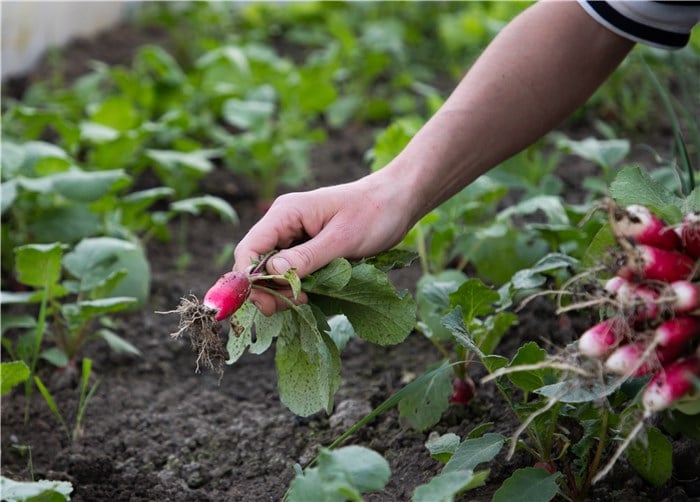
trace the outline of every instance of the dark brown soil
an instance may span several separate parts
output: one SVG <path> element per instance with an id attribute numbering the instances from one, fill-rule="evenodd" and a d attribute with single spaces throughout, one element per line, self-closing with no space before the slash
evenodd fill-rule
<path id="1" fill-rule="evenodd" d="M 213 258 L 227 245 L 235 243 L 259 217 L 254 201 L 227 172 L 214 172 L 203 186 L 228 199 L 239 213 L 241 223 L 235 226 L 205 217 L 188 220 L 185 250 L 173 242 L 150 242 L 148 248 L 153 275 L 151 300 L 144 310 L 120 317 L 117 332 L 140 349 L 142 357 L 118 355 L 99 343 L 88 349 L 100 384 L 86 412 L 82 437 L 69 443 L 41 397 L 33 397 L 28 424 L 23 424 L 24 398 L 20 390 L 2 399 L 2 475 L 17 479 L 46 478 L 72 481 L 76 501 L 280 501 L 294 475 L 293 465 L 310 461 L 320 446 L 325 446 L 402 386 L 407 376 L 418 374 L 441 355 L 417 332 L 398 346 L 382 348 L 354 339 L 343 352 L 343 380 L 331 416 L 294 417 L 278 400 L 273 350 L 260 356 L 246 355 L 234 365 L 226 368 L 221 382 L 213 372 L 195 373 L 195 362 L 188 340 L 172 340 L 169 334 L 177 329 L 177 316 L 161 316 L 154 312 L 174 309 L 184 294 L 201 295 L 229 265 L 218 265 Z M 408 501 L 416 487 L 438 473 L 442 465 L 431 458 L 423 445 L 429 434 L 414 432 L 400 423 L 396 410 L 390 410 L 347 441 L 366 446 L 384 455 L 391 464 L 392 477 L 385 491 L 366 498 L 375 501 Z M 597 488 L 589 500 L 680 501 L 700 496 L 696 450 L 686 443 L 678 443 L 676 477 L 659 489 L 646 484 L 621 460 L 614 473 Z M 351 128 L 331 134 L 329 141 L 315 150 L 312 163 L 318 185 L 346 181 L 366 173 L 363 155 L 373 142 L 373 130 Z M 493 430 L 509 436 L 517 425 L 512 414 L 492 386 L 478 386 L 478 395 L 468 408 L 451 408 L 435 430 L 441 433 L 452 431 L 462 436 L 482 422 L 494 422 Z M 556 318 L 547 301 L 536 301 L 523 313 L 520 324 L 508 336 L 500 351 L 509 354 L 526 340 L 548 340 L 560 346 L 570 341 L 584 320 Z M 488 500 L 501 482 L 528 459 L 520 455 L 508 462 L 501 456 L 492 465 L 487 487 L 463 495 L 462 500 Z M 73 423 L 78 393 L 75 384 L 58 384 L 76 379 L 55 379 L 43 374 L 69 424 Z M 420 272 L 411 268 L 391 276 L 399 287 L 411 288 Z M 568 183 L 589 166 L 569 158 L 562 168 Z M 192 256 L 185 270 L 178 269 L 178 256 L 185 251 Z M 31 446 L 31 464 L 15 445 Z"/>

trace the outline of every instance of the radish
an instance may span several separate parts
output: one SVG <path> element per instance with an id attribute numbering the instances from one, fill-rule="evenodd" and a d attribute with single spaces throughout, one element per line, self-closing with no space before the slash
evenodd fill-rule
<path id="1" fill-rule="evenodd" d="M 476 391 L 474 381 L 468 376 L 464 378 L 455 377 L 452 382 L 453 390 L 453 394 L 450 396 L 449 401 L 451 403 L 465 406 L 468 405 L 475 395 Z"/>
<path id="2" fill-rule="evenodd" d="M 647 208 L 641 205 L 630 205 L 623 209 L 617 209 L 613 214 L 615 229 L 619 235 L 632 239 L 635 243 L 652 246 L 663 249 L 672 250 L 679 248 L 681 244 L 681 240 L 677 233 L 662 220 L 655 215 Z"/>
<path id="3" fill-rule="evenodd" d="M 655 370 L 659 364 L 663 365 L 672 361 L 682 354 L 688 342 L 700 336 L 700 318 L 690 317 L 677 317 L 663 323 L 656 329 L 651 343 L 655 345 L 652 355 L 645 356 L 647 345 L 642 342 L 636 342 L 619 347 L 607 359 L 605 365 L 608 370 L 617 374 L 631 374 L 637 376 L 647 374 Z M 648 357 L 647 361 L 641 361 L 641 357 Z"/>
<path id="4" fill-rule="evenodd" d="M 590 328 L 581 335 L 578 341 L 578 346 L 580 353 L 589 357 L 597 358 L 605 356 L 615 348 L 629 331 L 630 327 L 619 318 L 610 318 L 598 323 Z"/>
<path id="5" fill-rule="evenodd" d="M 700 358 L 693 356 L 687 358 L 678 360 L 670 364 L 654 375 L 644 390 L 642 397 L 642 403 L 645 409 L 649 412 L 655 412 L 663 410 L 669 407 L 693 388 L 691 377 L 700 377 Z"/>
<path id="6" fill-rule="evenodd" d="M 622 277 L 616 276 L 606 282 L 605 289 L 614 295 L 615 297 L 630 314 L 631 319 L 636 321 L 651 320 L 655 319 L 659 316 L 661 311 L 659 303 L 660 293 L 654 289 L 641 284 L 631 282 Z"/>
<path id="7" fill-rule="evenodd" d="M 605 368 L 610 372 L 615 374 L 637 376 L 648 374 L 658 369 L 662 362 L 663 352 L 657 349 L 653 354 L 646 355 L 646 360 L 642 361 L 645 356 L 645 344 L 641 342 L 637 342 L 624 345 L 618 348 L 609 356 L 605 362 Z"/>
<path id="8" fill-rule="evenodd" d="M 245 302 L 249 295 L 251 290 L 251 282 L 249 278 L 245 273 L 237 272 L 228 272 L 219 278 L 216 282 L 207 292 L 204 297 L 202 304 L 206 307 L 210 308 L 216 311 L 215 318 L 218 321 L 228 318 Z"/>
<path id="9" fill-rule="evenodd" d="M 684 251 L 696 258 L 700 258 L 700 213 L 696 212 L 688 214 L 684 217 L 683 224 L 680 228 L 680 237 Z"/>
<path id="10" fill-rule="evenodd" d="M 679 314 L 685 314 L 700 309 L 700 284 L 686 280 L 675 281 L 667 285 L 665 289 L 659 292 L 643 284 L 631 282 L 622 277 L 616 276 L 609 279 L 604 285 L 604 289 L 612 295 L 622 304 L 635 307 L 638 318 L 650 320 L 659 316 L 662 307 Z"/>
<path id="11" fill-rule="evenodd" d="M 614 276 L 607 281 L 604 287 L 606 291 L 612 294 L 617 294 L 625 288 L 632 288 L 632 283 L 626 279 L 622 277 L 618 276 Z"/>
<path id="12" fill-rule="evenodd" d="M 674 296 L 673 310 L 678 313 L 684 313 L 693 311 L 700 308 L 700 284 L 687 281 L 675 281 L 670 284 L 670 288 Z"/>
<path id="13" fill-rule="evenodd" d="M 683 346 L 690 341 L 700 337 L 700 318 L 691 316 L 680 316 L 663 322 L 655 331 L 654 339 L 660 346 Z"/>
<path id="14" fill-rule="evenodd" d="M 680 252 L 666 250 L 646 245 L 637 245 L 629 255 L 626 263 L 618 272 L 619 276 L 629 280 L 648 279 L 668 282 L 691 279 L 696 270 L 696 260 L 685 254 Z"/>

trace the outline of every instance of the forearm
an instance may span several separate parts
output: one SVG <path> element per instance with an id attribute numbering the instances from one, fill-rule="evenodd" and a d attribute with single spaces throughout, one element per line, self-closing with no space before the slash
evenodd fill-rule
<path id="1" fill-rule="evenodd" d="M 382 175 L 399 181 L 411 195 L 412 220 L 416 220 L 463 188 L 479 176 L 535 141 L 553 128 L 584 103 L 626 56 L 634 44 L 608 31 L 592 19 L 575 2 L 545 2 L 534 5 L 515 19 L 497 36 L 472 67 L 442 107 L 425 125 L 402 152 L 384 170 Z"/>

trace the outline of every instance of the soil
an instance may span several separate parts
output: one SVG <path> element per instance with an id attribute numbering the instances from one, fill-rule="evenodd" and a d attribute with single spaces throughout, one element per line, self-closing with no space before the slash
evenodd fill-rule
<path id="1" fill-rule="evenodd" d="M 320 414 L 305 418 L 294 416 L 278 400 L 273 350 L 259 356 L 246 354 L 235 365 L 226 367 L 222 380 L 212 372 L 195 373 L 195 362 L 188 340 L 174 340 L 168 335 L 177 329 L 177 316 L 161 316 L 154 312 L 174 309 L 182 296 L 192 292 L 200 297 L 227 267 L 213 259 L 226 246 L 236 242 L 260 216 L 252 195 L 241 182 L 226 172 L 216 171 L 204 181 L 204 190 L 227 199 L 239 213 L 239 225 L 226 224 L 206 216 L 188 220 L 185 250 L 175 242 L 149 242 L 147 251 L 152 268 L 152 293 L 145 309 L 118 317 L 117 332 L 141 350 L 142 357 L 117 354 L 98 342 L 85 353 L 92 358 L 99 385 L 87 409 L 80 438 L 70 443 L 41 398 L 35 395 L 29 406 L 30 416 L 26 426 L 23 420 L 25 398 L 20 390 L 2 399 L 2 475 L 16 479 L 45 478 L 70 481 L 74 485 L 73 501 L 280 501 L 294 476 L 294 464 L 306 464 L 322 446 L 327 445 L 363 416 L 403 386 L 404 381 L 440 359 L 440 354 L 417 332 L 397 346 L 380 347 L 355 339 L 343 351 L 342 383 L 331 415 Z M 416 433 L 401 423 L 396 410 L 390 410 L 352 436 L 346 443 L 367 446 L 386 456 L 393 473 L 385 492 L 366 496 L 369 501 L 409 501 L 415 488 L 437 474 L 443 465 L 430 457 L 424 445 L 429 433 Z M 679 440 L 676 447 L 674 479 L 658 489 L 642 481 L 622 459 L 610 476 L 597 486 L 589 500 L 679 501 L 700 499 L 699 465 L 694 445 Z M 330 133 L 329 141 L 313 150 L 312 164 L 316 184 L 337 183 L 357 178 L 368 170 L 362 157 L 373 141 L 374 130 L 358 126 Z M 547 340 L 560 347 L 569 342 L 588 320 L 583 318 L 558 318 L 547 300 L 531 302 L 499 351 L 508 355 L 526 340 Z M 479 386 L 477 377 L 477 396 L 468 407 L 452 407 L 433 430 L 463 435 L 482 422 L 494 422 L 493 430 L 509 436 L 517 426 L 514 416 L 491 385 Z M 492 464 L 487 486 L 464 494 L 459 500 L 487 500 L 514 469 L 528 465 L 529 459 L 518 455 L 507 461 L 502 454 Z M 43 375 L 69 424 L 73 423 L 78 394 L 76 378 L 54 378 L 48 372 Z M 130 27 L 121 27 L 92 41 L 81 41 L 64 49 L 65 61 L 78 61 L 88 43 L 104 48 L 104 40 L 129 40 Z M 560 169 L 574 200 L 577 196 L 576 182 L 590 166 L 573 158 L 565 158 Z M 412 288 L 421 271 L 411 268 L 391 274 L 398 288 Z M 186 269 L 178 268 L 178 257 L 185 251 L 192 257 Z M 31 446 L 31 457 L 15 445 Z"/>

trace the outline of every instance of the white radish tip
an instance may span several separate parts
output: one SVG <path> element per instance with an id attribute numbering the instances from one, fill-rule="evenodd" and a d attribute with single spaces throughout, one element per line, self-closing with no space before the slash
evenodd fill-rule
<path id="1" fill-rule="evenodd" d="M 700 306 L 700 287 L 689 281 L 675 281 L 670 285 L 675 296 L 674 310 L 678 312 L 684 312 L 692 310 Z"/>
<path id="2" fill-rule="evenodd" d="M 621 276 L 616 276 L 609 279 L 605 284 L 604 289 L 608 292 L 612 294 L 618 293 L 621 290 L 629 285 L 629 281 Z"/>
<path id="3" fill-rule="evenodd" d="M 642 402 L 644 408 L 653 412 L 664 410 L 672 404 L 671 396 L 660 387 L 655 386 L 648 389 L 644 394 Z"/>
<path id="4" fill-rule="evenodd" d="M 202 302 L 202 305 L 217 312 L 219 311 L 219 307 L 212 302 L 212 301 L 208 299 L 204 299 Z"/>
<path id="5" fill-rule="evenodd" d="M 617 374 L 626 374 L 632 370 L 637 363 L 640 357 L 644 352 L 634 345 L 626 345 L 614 351 L 608 358 L 605 363 L 605 367 L 611 372 Z"/>

